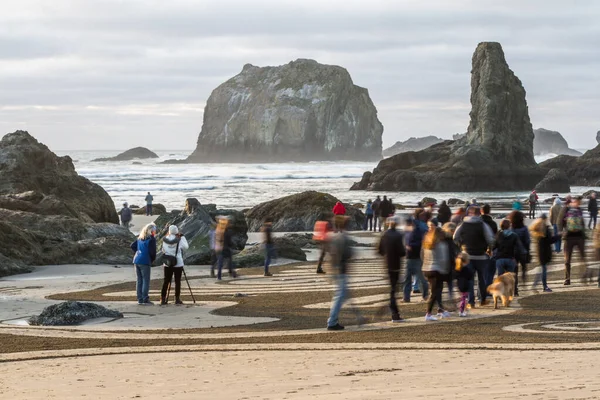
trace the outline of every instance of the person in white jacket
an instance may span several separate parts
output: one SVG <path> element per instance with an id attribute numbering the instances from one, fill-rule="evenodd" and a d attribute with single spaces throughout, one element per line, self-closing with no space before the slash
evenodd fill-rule
<path id="1" fill-rule="evenodd" d="M 164 280 L 161 293 L 161 305 L 164 305 L 168 303 L 167 292 L 173 276 L 175 276 L 175 297 L 177 306 L 184 303 L 180 300 L 181 284 L 181 279 L 184 263 L 183 256 L 183 252 L 189 248 L 189 244 L 183 234 L 180 234 L 177 226 L 171 225 L 169 228 L 169 235 L 163 238 L 163 243 L 162 250 L 165 255 L 176 257 L 176 265 L 171 267 L 163 264 L 164 270 Z"/>

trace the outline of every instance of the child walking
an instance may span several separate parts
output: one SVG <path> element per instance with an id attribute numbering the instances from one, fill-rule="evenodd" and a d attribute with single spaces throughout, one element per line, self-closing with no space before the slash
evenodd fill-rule
<path id="1" fill-rule="evenodd" d="M 458 275 L 457 278 L 457 283 L 458 289 L 461 294 L 459 306 L 459 317 L 467 317 L 467 306 L 469 295 L 469 282 L 474 279 L 474 273 L 469 263 L 469 255 L 463 251 L 458 256 L 456 259 L 455 268 Z"/>

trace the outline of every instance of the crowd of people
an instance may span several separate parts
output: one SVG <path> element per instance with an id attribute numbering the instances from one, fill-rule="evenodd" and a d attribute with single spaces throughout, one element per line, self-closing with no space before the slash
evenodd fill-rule
<path id="1" fill-rule="evenodd" d="M 592 271 L 587 267 L 585 250 L 586 230 L 592 229 L 596 253 L 600 255 L 600 225 L 596 224 L 598 209 L 595 194 L 591 195 L 588 205 L 589 223 L 585 223 L 580 197 L 561 200 L 557 196 L 547 214 L 543 213 L 536 219 L 536 210 L 540 211 L 537 194 L 532 191 L 528 217 L 516 206 L 498 225 L 491 214 L 491 207 L 487 204 L 479 205 L 476 198 L 453 213 L 444 200 L 434 213 L 433 204 L 419 205 L 406 220 L 403 230 L 392 200 L 385 197 L 367 201 L 364 231 L 384 231 L 376 251 L 385 259 L 390 286 L 389 306 L 393 322 L 403 321 L 396 299 L 397 290 L 401 286 L 402 302 L 411 303 L 411 294 L 419 294 L 426 306 L 425 321 L 433 321 L 451 316 L 442 299 L 443 286 L 447 287 L 451 303 L 457 301 L 458 316 L 466 318 L 469 309 L 487 305 L 487 289 L 495 277 L 511 271 L 515 277 L 514 297 L 519 295 L 519 277 L 524 282 L 529 265 L 535 263 L 540 268 L 533 281 L 535 287 L 541 286 L 543 292 L 552 292 L 547 280 L 548 266 L 555 255 L 564 251 L 565 273 L 564 285 L 570 285 L 573 254 L 575 249 L 585 267 L 584 280 L 592 280 Z M 317 222 L 313 238 L 322 244 L 316 273 L 325 273 L 323 266 L 327 253 L 330 259 L 333 281 L 336 287 L 327 327 L 330 330 L 343 330 L 338 317 L 342 306 L 348 295 L 348 280 L 353 254 L 347 229 L 350 218 L 346 216 L 346 207 L 339 201 L 332 210 L 333 220 Z M 167 304 L 172 278 L 175 277 L 175 304 L 181 304 L 181 278 L 184 266 L 184 253 L 190 246 L 174 224 L 163 239 L 161 264 L 164 268 L 164 279 L 160 300 L 161 304 Z M 148 224 L 142 230 L 137 240 L 131 245 L 137 277 L 137 300 L 140 305 L 152 305 L 149 296 L 150 266 L 157 261 L 156 225 Z M 228 217 L 219 217 L 210 230 L 211 266 L 210 275 L 221 281 L 223 268 L 226 263 L 230 277 L 235 278 L 233 234 Z M 272 221 L 267 218 L 262 229 L 265 255 L 264 276 L 272 276 L 269 267 L 275 255 Z M 127 221 L 126 203 L 120 213 L 123 223 Z M 537 260 L 532 259 L 532 246 L 536 246 Z M 600 288 L 600 274 L 597 283 Z"/>

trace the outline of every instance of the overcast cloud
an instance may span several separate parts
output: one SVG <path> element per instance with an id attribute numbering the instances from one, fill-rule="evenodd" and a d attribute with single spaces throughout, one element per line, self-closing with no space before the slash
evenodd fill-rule
<path id="1" fill-rule="evenodd" d="M 384 1 L 314 0 L 293 1 L 91 0 L 4 0 L 0 17 L 0 135 L 24 128 L 55 150 L 92 149 L 124 149 L 145 143 L 152 149 L 193 149 L 201 128 L 203 107 L 213 88 L 242 70 L 243 64 L 280 65 L 301 57 L 346 67 L 357 85 L 368 88 L 384 127 L 384 147 L 413 136 L 435 135 L 446 138 L 466 130 L 469 120 L 470 65 L 472 53 L 479 41 L 497 41 L 502 44 L 510 66 L 525 86 L 532 125 L 560 131 L 574 149 L 595 147 L 595 134 L 600 128 L 600 51 L 600 2 L 591 1 Z"/>

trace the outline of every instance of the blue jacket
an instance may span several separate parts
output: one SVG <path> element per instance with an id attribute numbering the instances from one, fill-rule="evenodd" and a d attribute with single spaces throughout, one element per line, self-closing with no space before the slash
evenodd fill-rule
<path id="1" fill-rule="evenodd" d="M 426 224 L 422 221 L 418 220 L 413 220 L 413 229 L 405 234 L 405 239 L 406 245 L 410 247 L 407 251 L 407 259 L 420 259 L 421 255 L 421 248 L 424 236 L 428 229 Z"/>
<path id="2" fill-rule="evenodd" d="M 133 264 L 146 265 L 152 265 L 156 258 L 156 240 L 153 236 L 148 239 L 144 240 L 137 240 L 131 244 L 131 248 L 135 253 L 133 260 Z"/>
<path id="3" fill-rule="evenodd" d="M 372 203 L 367 203 L 366 208 L 366 215 L 373 215 L 374 213 L 373 209 L 372 208 Z"/>

